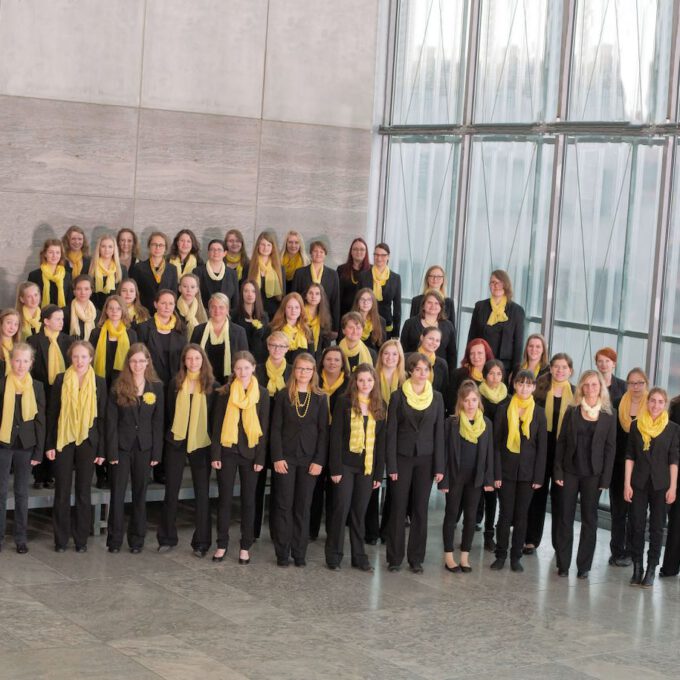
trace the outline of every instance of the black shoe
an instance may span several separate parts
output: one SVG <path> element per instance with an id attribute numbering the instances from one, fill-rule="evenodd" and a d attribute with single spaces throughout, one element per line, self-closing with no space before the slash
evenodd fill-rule
<path id="1" fill-rule="evenodd" d="M 95 485 L 97 489 L 109 489 L 109 484 L 107 480 L 105 479 L 98 479 Z"/>
<path id="2" fill-rule="evenodd" d="M 40 481 L 34 481 L 33 485 L 33 489 L 37 489 L 36 490 L 44 488 L 43 487 L 43 483 Z"/>
<path id="3" fill-rule="evenodd" d="M 451 567 L 445 563 L 444 568 L 448 571 L 452 573 L 461 573 L 462 569 L 460 565 L 457 565 L 453 567 Z"/>
<path id="4" fill-rule="evenodd" d="M 379 540 L 375 538 L 367 539 L 369 538 L 365 539 L 365 543 L 368 545 L 372 545 L 373 546 L 377 545 L 378 541 Z"/>
<path id="5" fill-rule="evenodd" d="M 475 527 L 475 532 L 479 532 L 482 531 L 483 528 L 481 524 L 476 524 Z"/>
<path id="6" fill-rule="evenodd" d="M 108 552 L 111 553 L 116 554 L 120 552 L 120 547 L 110 546 L 108 548 Z"/>
<path id="7" fill-rule="evenodd" d="M 373 567 L 368 563 L 363 563 L 361 564 L 353 564 L 351 567 L 367 573 L 373 573 L 374 571 Z"/>
<path id="8" fill-rule="evenodd" d="M 81 554 L 87 552 L 87 547 L 88 546 L 84 545 L 77 546 L 79 545 L 75 546 L 75 552 Z"/>
<path id="9" fill-rule="evenodd" d="M 43 488 L 46 489 L 54 489 L 55 485 L 54 480 L 48 480 L 43 483 Z"/>
<path id="10" fill-rule="evenodd" d="M 277 558 L 277 566 L 282 567 L 289 567 L 290 563 L 290 562 L 289 558 Z"/>
<path id="11" fill-rule="evenodd" d="M 422 564 L 418 563 L 411 563 L 409 566 L 412 573 L 417 574 L 422 574 L 424 570 L 423 569 Z"/>
<path id="12" fill-rule="evenodd" d="M 637 586 L 641 585 L 643 577 L 643 566 L 641 562 L 635 562 L 634 567 L 633 574 L 630 580 L 630 586 Z"/>
<path id="13" fill-rule="evenodd" d="M 577 578 L 583 580 L 588 579 L 589 574 L 589 570 L 578 570 L 577 573 Z"/>
<path id="14" fill-rule="evenodd" d="M 632 562 L 632 558 L 629 556 L 622 556 L 615 559 L 615 565 L 619 567 L 627 567 L 631 566 Z"/>
<path id="15" fill-rule="evenodd" d="M 225 548 L 223 553 L 219 556 L 216 554 L 218 549 L 219 550 L 223 550 L 218 548 L 215 554 L 213 554 L 212 559 L 213 562 L 222 562 L 227 554 L 227 550 Z"/>
<path id="16" fill-rule="evenodd" d="M 392 564 L 388 564 L 388 571 L 391 572 L 399 572 L 401 568 L 401 566 L 400 565 Z"/>
<path id="17" fill-rule="evenodd" d="M 55 552 L 59 553 L 63 553 L 66 551 L 66 547 L 64 546 L 59 545 L 55 545 L 55 549 L 54 547 Z"/>
<path id="18" fill-rule="evenodd" d="M 525 555 L 534 555 L 536 551 L 536 547 L 527 547 L 525 546 L 522 550 L 522 554 Z"/>
<path id="19" fill-rule="evenodd" d="M 460 565 L 460 569 L 462 573 L 470 573 L 472 572 L 472 568 L 469 565 L 467 566 Z"/>
<path id="20" fill-rule="evenodd" d="M 329 570 L 340 570 L 340 568 L 341 568 L 339 564 L 331 564 L 327 563 L 327 565 L 326 565 Z"/>
<path id="21" fill-rule="evenodd" d="M 318 535 L 311 535 L 309 536 L 309 540 L 310 542 L 314 542 L 318 539 Z"/>
<path id="22" fill-rule="evenodd" d="M 197 557 L 198 558 L 203 558 L 205 557 L 207 553 L 207 549 L 201 548 L 194 548 L 193 551 L 193 555 Z"/>
<path id="23" fill-rule="evenodd" d="M 514 559 L 516 560 L 511 559 L 511 570 L 514 572 L 520 573 L 524 571 L 524 569 L 519 559 Z"/>
<path id="24" fill-rule="evenodd" d="M 130 553 L 133 554 L 140 554 L 142 551 L 142 547 L 140 546 L 132 546 L 134 547 L 130 547 Z"/>
<path id="25" fill-rule="evenodd" d="M 495 552 L 496 546 L 496 544 L 492 536 L 486 536 L 484 539 L 484 550 L 488 551 L 489 552 Z"/>
<path id="26" fill-rule="evenodd" d="M 558 569 L 558 576 L 561 577 L 568 577 L 569 573 L 569 570 L 567 569 Z"/>
<path id="27" fill-rule="evenodd" d="M 166 545 L 159 545 L 157 548 L 157 552 L 160 553 L 166 553 L 171 551 L 173 547 L 174 546 Z"/>
<path id="28" fill-rule="evenodd" d="M 27 546 L 25 543 L 21 543 L 16 545 L 16 552 L 19 554 L 25 554 L 29 551 Z"/>
<path id="29" fill-rule="evenodd" d="M 656 572 L 656 566 L 648 565 L 647 569 L 644 575 L 644 577 L 641 583 L 641 588 L 651 588 L 654 584 Z"/>
<path id="30" fill-rule="evenodd" d="M 665 572 L 662 567 L 662 569 L 658 572 L 660 573 L 658 574 L 660 578 L 671 578 L 678 575 L 677 573 L 669 573 Z"/>
<path id="31" fill-rule="evenodd" d="M 505 558 L 496 558 L 496 560 L 490 565 L 490 569 L 495 570 L 501 570 L 504 568 L 505 562 Z"/>
<path id="32" fill-rule="evenodd" d="M 294 563 L 296 567 L 300 567 L 301 568 L 306 566 L 306 560 L 303 558 L 299 558 L 301 559 L 294 559 Z"/>
<path id="33" fill-rule="evenodd" d="M 238 563 L 241 565 L 248 565 L 250 562 L 250 556 L 248 551 L 246 550 L 241 550 L 241 552 L 246 552 L 248 556 L 249 557 L 241 557 L 241 554 L 239 554 Z"/>

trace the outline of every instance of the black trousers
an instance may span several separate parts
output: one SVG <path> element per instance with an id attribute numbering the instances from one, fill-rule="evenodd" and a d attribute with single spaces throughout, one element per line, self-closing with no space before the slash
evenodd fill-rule
<path id="1" fill-rule="evenodd" d="M 624 471 L 623 464 L 617 468 L 616 462 L 610 485 L 609 492 L 611 523 L 611 531 L 610 550 L 613 558 L 630 557 L 632 548 L 632 522 L 630 516 L 630 510 L 631 504 L 625 501 L 623 496 L 624 482 Z"/>
<path id="2" fill-rule="evenodd" d="M 365 519 L 365 538 L 366 542 L 377 542 L 382 534 L 380 520 L 380 504 L 381 494 L 383 487 L 381 487 L 372 491 L 367 508 Z"/>
<path id="3" fill-rule="evenodd" d="M 326 563 L 330 565 L 339 565 L 343 559 L 344 547 L 345 526 L 349 515 L 350 542 L 352 561 L 352 566 L 362 566 L 368 564 L 368 557 L 365 551 L 364 544 L 366 510 L 372 493 L 373 475 L 365 475 L 363 468 L 351 467 L 343 464 L 342 478 L 338 484 L 333 484 L 332 493 L 332 506 L 325 548 Z"/>
<path id="4" fill-rule="evenodd" d="M 510 527 L 513 526 L 512 544 L 510 552 L 511 560 L 520 559 L 525 541 L 529 508 L 534 491 L 531 482 L 502 480 L 502 484 L 498 492 L 500 507 L 499 519 L 496 529 L 496 557 L 500 559 L 507 559 L 510 534 Z"/>
<path id="5" fill-rule="evenodd" d="M 146 502 L 146 492 L 149 481 L 149 470 L 151 458 L 151 451 L 141 451 L 136 447 L 131 451 L 119 451 L 119 463 L 110 466 L 111 480 L 111 495 L 108 524 L 107 547 L 120 548 L 123 542 L 124 530 L 124 505 L 128 482 L 131 481 L 132 499 L 131 515 L 128 523 L 127 540 L 130 547 L 143 547 L 147 525 Z"/>
<path id="6" fill-rule="evenodd" d="M 574 523 L 577 499 L 580 495 L 580 504 L 581 526 L 576 562 L 578 571 L 587 571 L 591 569 L 596 543 L 598 520 L 598 506 L 600 494 L 599 485 L 599 476 L 578 476 L 565 472 L 560 505 L 560 513 L 557 519 L 557 568 L 568 570 L 571 564 L 574 533 Z"/>
<path id="7" fill-rule="evenodd" d="M 55 480 L 55 493 L 53 511 L 53 521 L 55 546 L 67 547 L 72 533 L 75 546 L 85 546 L 91 531 L 92 521 L 91 487 L 95 465 L 94 460 L 96 452 L 87 439 L 78 446 L 69 443 L 61 452 L 57 451 L 53 468 Z M 75 497 L 74 520 L 72 526 L 70 497 L 74 469 L 75 473 L 74 493 Z"/>
<path id="8" fill-rule="evenodd" d="M 270 535 L 273 539 L 271 517 L 271 510 L 273 506 L 275 491 L 275 478 L 269 453 L 267 453 L 267 461 L 264 468 L 259 475 L 256 486 L 254 524 L 254 536 L 257 540 L 261 534 L 261 530 L 264 516 L 266 483 L 268 473 L 270 476 L 270 493 L 269 504 L 270 510 L 269 523 Z"/>
<path id="9" fill-rule="evenodd" d="M 676 499 L 669 511 L 669 519 L 667 528 L 666 543 L 662 568 L 664 574 L 668 576 L 677 575 L 680 571 L 680 500 Z"/>
<path id="10" fill-rule="evenodd" d="M 10 469 L 14 468 L 14 498 L 15 502 L 14 519 L 14 538 L 17 545 L 27 543 L 28 500 L 31 466 L 31 459 L 33 451 L 29 449 L 9 449 L 1 448 L 0 453 L 0 546 L 4 540 L 6 525 L 6 508 L 10 474 Z"/>
<path id="11" fill-rule="evenodd" d="M 41 463 L 31 468 L 35 483 L 42 483 L 49 482 L 54 480 L 54 462 L 44 457 Z"/>
<path id="12" fill-rule="evenodd" d="M 654 490 L 650 479 L 644 489 L 633 487 L 633 495 L 631 507 L 631 518 L 633 529 L 632 555 L 635 562 L 643 562 L 645 537 L 645 530 L 647 511 L 649 507 L 649 546 L 647 556 L 647 567 L 655 567 L 659 564 L 663 535 L 663 527 L 667 508 L 665 500 L 666 489 Z"/>
<path id="13" fill-rule="evenodd" d="M 287 459 L 288 467 L 288 472 L 284 474 L 273 472 L 277 492 L 271 502 L 271 521 L 273 533 L 272 539 L 274 543 L 277 559 L 284 560 L 292 556 L 296 560 L 305 560 L 309 536 L 309 519 L 311 500 L 316 478 L 308 473 L 310 462 L 298 463 Z"/>
<path id="14" fill-rule="evenodd" d="M 476 524 L 480 525 L 484 519 L 484 536 L 490 538 L 494 538 L 495 522 L 495 518 L 497 506 L 497 494 L 495 488 L 492 492 L 482 491 L 479 501 L 476 514 Z"/>
<path id="15" fill-rule="evenodd" d="M 333 491 L 332 486 L 334 486 L 327 472 L 327 468 L 324 468 L 321 474 L 317 477 L 313 492 L 310 513 L 310 528 L 309 532 L 310 538 L 317 539 L 320 530 L 322 517 L 325 510 L 325 530 L 327 536 L 330 529 L 330 518 L 333 504 L 332 495 Z"/>
<path id="16" fill-rule="evenodd" d="M 432 456 L 397 456 L 398 479 L 389 483 L 392 489 L 390 510 L 386 536 L 386 555 L 388 564 L 397 566 L 401 564 L 406 553 L 409 564 L 422 564 L 426 554 L 428 507 L 433 481 Z M 411 522 L 407 548 L 405 538 L 405 522 L 411 493 L 412 496 Z"/>
<path id="17" fill-rule="evenodd" d="M 483 487 L 475 487 L 472 481 L 461 480 L 454 482 L 446 495 L 446 502 L 442 533 L 443 533 L 444 552 L 454 552 L 454 536 L 459 510 L 463 510 L 463 526 L 461 548 L 462 552 L 469 552 L 471 548 L 477 519 L 477 511 Z"/>
<path id="18" fill-rule="evenodd" d="M 258 478 L 265 471 L 258 473 L 253 469 L 254 461 L 245 458 L 237 454 L 223 452 L 221 456 L 222 467 L 217 472 L 217 478 L 219 493 L 217 524 L 217 549 L 227 549 L 229 542 L 229 529 L 231 518 L 231 509 L 234 492 L 234 486 L 237 470 L 240 483 L 241 527 L 240 549 L 249 550 L 254 541 L 255 496 Z"/>
<path id="19" fill-rule="evenodd" d="M 539 489 L 535 490 L 529 507 L 525 543 L 538 547 L 542 540 L 547 509 L 548 494 L 551 500 L 551 535 L 553 548 L 557 551 L 557 529 L 560 512 L 560 501 L 562 489 L 552 481 L 552 475 L 554 464 L 554 451 L 550 451 L 549 445 L 548 457 L 543 485 Z"/>

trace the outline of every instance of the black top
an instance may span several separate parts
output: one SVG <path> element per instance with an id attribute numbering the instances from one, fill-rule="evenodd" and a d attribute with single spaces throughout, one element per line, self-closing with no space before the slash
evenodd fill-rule
<path id="1" fill-rule="evenodd" d="M 67 266 L 63 283 L 65 302 L 63 309 L 69 305 L 73 298 L 73 294 L 71 272 Z M 42 270 L 39 268 L 30 272 L 28 276 L 28 281 L 36 284 L 40 290 L 41 296 L 43 289 L 43 281 Z M 56 305 L 58 304 L 58 292 L 56 284 L 50 282 L 50 303 Z M 45 306 L 41 302 L 41 307 Z"/>
<path id="2" fill-rule="evenodd" d="M 260 291 L 264 309 L 269 318 L 273 318 L 280 304 L 282 298 L 285 293 L 286 283 L 285 271 L 282 266 L 281 270 L 282 294 L 280 297 L 274 296 L 268 297 L 266 293 L 265 281 L 265 277 L 260 276 Z"/>
<path id="3" fill-rule="evenodd" d="M 202 301 L 207 310 L 209 301 L 212 294 L 220 292 L 224 294 L 229 298 L 230 304 L 230 310 L 234 310 L 238 302 L 238 291 L 239 283 L 236 270 L 225 266 L 225 275 L 219 280 L 215 280 L 211 279 L 207 271 L 207 264 L 201 264 L 195 268 L 192 273 L 198 277 Z"/>
<path id="4" fill-rule="evenodd" d="M 210 361 L 213 371 L 216 380 L 221 383 L 225 383 L 231 373 L 232 367 L 228 367 L 227 375 L 225 377 L 224 356 L 224 344 L 212 345 L 208 335 L 206 342 L 203 346 Z M 236 352 L 241 351 L 248 350 L 248 344 L 245 330 L 240 326 L 230 322 L 228 331 L 230 350 L 233 365 L 233 357 Z M 208 323 L 202 323 L 195 328 L 191 338 L 191 343 L 200 344 Z"/>
<path id="5" fill-rule="evenodd" d="M 164 271 L 161 277 L 160 282 L 156 282 L 149 259 L 136 263 L 131 269 L 129 273 L 130 278 L 134 279 L 137 284 L 139 291 L 139 302 L 153 315 L 155 311 L 154 304 L 154 300 L 158 291 L 162 289 L 166 289 L 176 292 L 178 288 L 177 269 L 172 265 L 166 263 Z"/>
<path id="6" fill-rule="evenodd" d="M 389 337 L 398 338 L 400 334 L 401 316 L 401 280 L 399 275 L 393 271 L 390 271 L 390 275 L 386 283 L 382 288 L 382 294 L 383 300 L 378 302 L 378 310 L 380 315 L 384 318 L 387 325 L 387 332 Z M 373 280 L 372 269 L 369 269 L 359 274 L 359 288 L 367 287 L 373 289 Z"/>
<path id="7" fill-rule="evenodd" d="M 457 353 L 455 328 L 452 322 L 448 320 L 441 320 L 438 325 L 441 335 L 441 342 L 439 347 L 436 352 L 436 355 L 444 359 L 449 367 L 454 367 L 456 364 Z M 412 317 L 405 322 L 402 330 L 400 339 L 404 352 L 416 352 L 420 343 L 420 338 L 424 330 L 422 319 L 419 317 Z"/>
<path id="8" fill-rule="evenodd" d="M 627 390 L 627 385 L 625 381 L 615 376 L 612 376 L 611 384 L 608 389 L 611 402 L 614 403 L 618 402 L 623 396 Z"/>
<path id="9" fill-rule="evenodd" d="M 41 461 L 43 456 L 46 427 L 46 396 L 42 383 L 34 379 L 33 384 L 37 408 L 36 416 L 30 421 L 24 421 L 22 416 L 21 395 L 16 395 L 12 429 L 9 443 L 0 442 L 0 448 L 15 449 L 32 449 L 32 460 Z M 4 371 L 0 375 L 0 420 L 2 416 L 2 403 L 4 398 L 6 382 L 6 377 Z"/>
<path id="10" fill-rule="evenodd" d="M 97 308 L 99 310 L 103 308 L 104 304 L 109 296 L 115 294 L 115 290 L 109 293 L 99 292 L 94 291 L 94 287 L 93 286 L 92 302 Z M 128 271 L 126 266 L 121 265 L 121 278 L 116 277 L 116 289 L 122 280 L 128 278 Z M 93 282 L 94 280 L 94 276 L 92 276 Z"/>
<path id="11" fill-rule="evenodd" d="M 486 427 L 476 444 L 471 443 L 461 437 L 459 419 L 453 415 L 445 421 L 444 434 L 446 449 L 446 467 L 442 481 L 438 486 L 442 489 L 450 489 L 460 475 L 464 475 L 466 469 L 473 468 L 474 472 L 472 478 L 474 487 L 487 486 L 492 486 L 494 479 L 493 429 L 491 421 L 484 415 L 484 419 Z"/>
<path id="12" fill-rule="evenodd" d="M 80 274 L 88 274 L 90 267 L 91 257 L 82 257 L 82 264 Z M 65 256 L 65 265 L 66 269 L 70 274 L 73 279 L 73 266 L 70 260 Z"/>
<path id="13" fill-rule="evenodd" d="M 478 381 L 471 377 L 469 366 L 462 366 L 452 371 L 450 386 L 450 400 L 452 405 L 456 404 L 458 392 L 462 383 L 468 380 L 472 380 L 479 387 L 482 381 Z"/>
<path id="14" fill-rule="evenodd" d="M 176 377 L 173 377 L 169 383 L 167 391 L 167 397 L 165 401 L 165 440 L 177 446 L 182 446 L 186 447 L 186 439 L 180 440 L 175 440 L 172 430 L 175 414 L 178 390 L 177 391 Z M 210 431 L 213 412 L 217 394 L 216 390 L 220 387 L 220 383 L 214 381 L 212 391 L 206 395 L 206 399 L 208 415 L 208 428 Z M 192 394 L 189 399 L 194 399 Z"/>
<path id="15" fill-rule="evenodd" d="M 596 421 L 591 421 L 584 419 L 581 413 L 571 417 L 575 420 L 577 445 L 575 458 L 573 462 L 575 471 L 578 476 L 590 476 L 594 475 L 591 457 L 593 438 L 596 427 Z"/>
<path id="16" fill-rule="evenodd" d="M 650 481 L 654 490 L 658 491 L 670 488 L 670 465 L 678 465 L 680 461 L 680 426 L 669 420 L 668 424 L 661 434 L 652 440 L 648 451 L 643 450 L 643 439 L 638 430 L 638 421 L 632 423 L 628 439 L 626 459 L 634 461 L 634 465 L 631 478 L 631 486 L 635 489 L 644 490 L 648 481 Z"/>
<path id="17" fill-rule="evenodd" d="M 351 276 L 346 278 L 340 274 L 346 266 L 346 263 L 337 267 L 337 271 L 339 279 L 340 316 L 341 317 L 352 309 L 356 294 L 360 288 L 359 281 L 359 272 L 352 270 Z"/>
<path id="18" fill-rule="evenodd" d="M 346 378 L 341 385 L 333 393 L 329 398 L 329 413 L 333 413 L 336 407 L 337 402 L 340 396 L 344 395 L 348 384 L 348 380 Z M 319 384 L 322 389 L 325 385 L 324 381 L 321 375 L 319 375 Z"/>
<path id="19" fill-rule="evenodd" d="M 43 328 L 39 333 L 28 338 L 27 342 L 35 351 L 33 366 L 31 370 L 32 378 L 42 383 L 48 396 L 51 389 L 48 380 L 48 358 L 50 341 L 45 334 Z M 68 368 L 70 362 L 67 353 L 69 348 L 73 341 L 71 337 L 62 332 L 60 332 L 57 338 L 57 343 L 60 349 L 64 359 L 65 368 Z"/>
<path id="20" fill-rule="evenodd" d="M 448 320 L 455 326 L 455 310 L 453 300 L 449 297 L 444 297 L 444 312 Z M 424 294 L 419 294 L 412 299 L 409 317 L 421 316 L 421 306 L 424 298 Z"/>
<path id="21" fill-rule="evenodd" d="M 473 310 L 468 337 L 468 342 L 476 338 L 485 339 L 491 347 L 494 357 L 502 361 L 507 372 L 514 366 L 520 364 L 522 358 L 523 346 L 525 312 L 521 306 L 511 301 L 507 302 L 505 313 L 509 320 L 490 326 L 486 323 L 491 313 L 491 306 L 490 299 L 477 301 Z"/>
<path id="22" fill-rule="evenodd" d="M 160 333 L 157 329 L 153 317 L 137 326 L 138 340 L 146 344 L 152 359 L 155 370 L 164 385 L 168 384 L 171 378 L 175 376 L 179 369 L 181 354 L 186 343 L 186 335 L 174 329 L 168 333 Z"/>
<path id="23" fill-rule="evenodd" d="M 325 291 L 329 306 L 332 322 L 332 330 L 338 333 L 340 326 L 340 286 L 337 272 L 326 265 L 324 265 L 321 278 L 321 285 Z M 312 283 L 311 268 L 312 264 L 299 268 L 295 272 L 292 284 L 292 291 L 300 294 L 303 298 L 307 290 Z"/>
<path id="24" fill-rule="evenodd" d="M 451 402 L 450 394 L 449 371 L 448 366 L 446 361 L 440 357 L 436 355 L 434 366 L 432 367 L 433 375 L 432 385 L 434 390 L 438 391 L 444 399 L 445 407 L 448 413 L 450 404 L 455 405 L 455 401 Z M 411 353 L 405 354 L 405 360 L 407 360 Z"/>
<path id="25" fill-rule="evenodd" d="M 64 309 L 64 319 L 63 332 L 68 335 L 70 335 L 75 339 L 83 340 L 87 340 L 91 342 L 90 338 L 85 338 L 84 335 L 84 328 L 85 324 L 82 320 L 78 319 L 78 331 L 76 335 L 71 334 L 71 325 L 72 307 L 70 303 Z M 101 309 L 96 304 L 93 299 L 92 301 L 96 308 L 95 323 L 95 328 L 92 332 L 91 337 L 96 329 L 96 324 L 100 316 Z"/>
<path id="26" fill-rule="evenodd" d="M 120 372 L 113 368 L 118 341 L 112 341 L 110 336 L 107 341 L 107 348 L 105 372 L 106 387 L 110 389 L 113 381 Z M 101 328 L 95 328 L 91 335 L 90 341 L 96 351 L 99 338 L 101 334 Z M 137 333 L 129 327 L 126 330 L 130 346 L 137 342 Z"/>
<path id="27" fill-rule="evenodd" d="M 266 358 L 264 361 L 256 366 L 255 375 L 260 385 L 263 386 L 264 390 L 268 393 L 267 386 L 269 379 L 266 369 Z M 292 369 L 291 365 L 286 363 L 286 366 L 284 370 L 283 378 L 284 382 L 287 382 L 290 376 Z"/>
<path id="28" fill-rule="evenodd" d="M 506 396 L 504 399 L 497 403 L 490 402 L 485 396 L 481 395 L 482 404 L 483 406 L 484 414 L 492 423 L 495 422 L 495 418 L 498 408 L 502 405 L 507 405 L 511 399 L 510 395 Z"/>
<path id="29" fill-rule="evenodd" d="M 269 322 L 269 318 L 265 313 L 260 321 L 262 325 L 260 328 L 255 328 L 252 322 L 239 313 L 236 313 L 231 316 L 231 321 L 245 330 L 248 349 L 253 355 L 257 363 L 266 361 L 268 355 L 268 351 L 266 345 L 266 333 Z"/>

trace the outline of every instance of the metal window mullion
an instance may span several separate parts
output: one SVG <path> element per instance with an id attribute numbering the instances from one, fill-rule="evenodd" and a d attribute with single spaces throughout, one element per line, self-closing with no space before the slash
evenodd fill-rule
<path id="1" fill-rule="evenodd" d="M 564 0 L 563 9 L 562 36 L 560 60 L 560 73 L 558 91 L 557 114 L 557 120 L 567 120 L 571 85 L 570 76 L 573 56 L 574 34 L 576 15 L 576 0 Z"/>
<path id="2" fill-rule="evenodd" d="M 678 110 L 678 89 L 680 85 L 680 5 L 677 1 L 673 3 L 673 11 L 671 37 L 671 48 L 667 105 L 667 121 L 677 120 Z"/>

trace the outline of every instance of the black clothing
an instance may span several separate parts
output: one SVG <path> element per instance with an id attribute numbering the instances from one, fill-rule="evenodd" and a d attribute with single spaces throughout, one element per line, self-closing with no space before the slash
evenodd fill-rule
<path id="1" fill-rule="evenodd" d="M 332 321 L 332 330 L 337 333 L 340 329 L 340 286 L 337 272 L 324 264 L 320 282 L 326 294 L 327 299 Z M 295 273 L 292 284 L 292 291 L 300 294 L 304 298 L 305 294 L 312 282 L 311 268 L 312 264 L 298 268 Z"/>
<path id="2" fill-rule="evenodd" d="M 159 282 L 156 281 L 149 258 L 136 263 L 130 270 L 129 277 L 135 280 L 137 284 L 139 292 L 139 301 L 149 312 L 152 317 L 155 311 L 154 304 L 155 297 L 158 291 L 163 289 L 167 289 L 176 293 L 178 287 L 177 268 L 166 262 L 164 270 Z"/>
<path id="3" fill-rule="evenodd" d="M 492 311 L 490 299 L 477 301 L 473 310 L 468 337 L 468 342 L 476 338 L 481 338 L 487 341 L 491 347 L 494 357 L 502 361 L 507 373 L 512 367 L 521 363 L 523 345 L 525 313 L 523 308 L 515 302 L 508 301 L 505 311 L 508 320 L 491 326 L 486 323 Z"/>
<path id="4" fill-rule="evenodd" d="M 398 338 L 400 333 L 401 315 L 401 281 L 400 276 L 391 270 L 389 277 L 382 289 L 382 300 L 378 302 L 378 310 L 380 315 L 384 318 L 387 325 L 388 338 Z M 372 269 L 369 269 L 359 274 L 359 288 L 368 288 L 373 289 L 373 280 Z"/>

